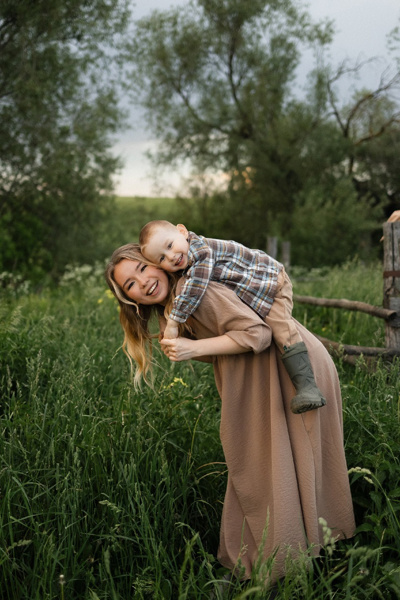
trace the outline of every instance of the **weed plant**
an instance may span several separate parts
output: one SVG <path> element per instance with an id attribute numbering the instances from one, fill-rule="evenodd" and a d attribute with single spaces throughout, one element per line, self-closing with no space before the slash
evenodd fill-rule
<path id="1" fill-rule="evenodd" d="M 222 598 L 218 585 L 226 571 L 216 561 L 220 519 L 227 474 L 219 438 L 219 402 L 210 365 L 196 363 L 171 364 L 159 353 L 155 387 L 133 391 L 127 361 L 120 349 L 122 338 L 116 303 L 97 274 L 70 270 L 58 290 L 16 294 L 3 293 L 0 311 L 1 466 L 0 471 L 0 598 L 9 600 L 145 600 L 149 599 L 188 600 L 208 598 L 213 589 L 216 598 Z M 316 560 L 306 554 L 294 563 L 288 556 L 288 573 L 278 584 L 277 599 L 388 599 L 400 597 L 400 438 L 399 434 L 400 400 L 399 362 L 377 364 L 373 370 L 361 360 L 355 368 L 337 360 L 343 395 L 345 443 L 358 530 L 355 538 L 337 544 L 325 523 L 326 545 L 323 555 Z M 312 274 L 311 280 L 295 279 L 295 293 L 356 299 L 380 305 L 381 271 L 352 262 L 342 268 Z M 299 306 L 296 316 L 312 330 L 322 331 L 328 337 L 371 346 L 381 339 L 380 323 L 363 315 Z M 259 562 L 249 583 L 232 582 L 229 598 L 268 598 L 271 592 L 263 588 L 263 579 L 273 560 Z"/>

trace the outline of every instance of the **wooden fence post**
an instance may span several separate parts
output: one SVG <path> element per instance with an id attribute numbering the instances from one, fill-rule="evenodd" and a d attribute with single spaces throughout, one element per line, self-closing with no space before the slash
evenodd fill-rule
<path id="1" fill-rule="evenodd" d="M 384 241 L 384 245 L 383 276 L 384 280 L 383 291 L 383 307 L 398 312 L 397 317 L 386 321 L 386 347 L 390 349 L 395 349 L 400 350 L 400 222 L 396 222 L 390 223 L 388 222 L 383 225 Z"/>
<path id="2" fill-rule="evenodd" d="M 278 238 L 269 236 L 267 238 L 267 254 L 273 258 L 277 258 L 277 250 Z"/>
<path id="3" fill-rule="evenodd" d="M 282 262 L 287 272 L 289 272 L 290 267 L 291 249 L 291 245 L 290 241 L 283 241 L 282 244 Z"/>

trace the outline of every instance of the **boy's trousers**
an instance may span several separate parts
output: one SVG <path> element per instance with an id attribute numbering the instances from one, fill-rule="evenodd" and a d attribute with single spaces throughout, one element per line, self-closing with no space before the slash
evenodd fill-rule
<path id="1" fill-rule="evenodd" d="M 281 353 L 294 344 L 303 341 L 297 329 L 292 315 L 293 303 L 293 293 L 291 280 L 283 267 L 278 276 L 277 287 L 277 291 L 271 308 L 268 314 L 265 318 L 265 322 L 271 327 L 273 338 Z"/>

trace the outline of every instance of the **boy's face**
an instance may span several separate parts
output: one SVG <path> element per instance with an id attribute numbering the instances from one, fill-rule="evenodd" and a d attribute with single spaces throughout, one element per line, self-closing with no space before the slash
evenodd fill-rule
<path id="1" fill-rule="evenodd" d="M 175 272 L 186 268 L 188 264 L 188 254 L 189 246 L 187 229 L 182 225 L 167 227 L 157 227 L 149 237 L 147 243 L 142 250 L 143 255 L 150 261 L 158 265 L 163 269 L 169 272 Z"/>

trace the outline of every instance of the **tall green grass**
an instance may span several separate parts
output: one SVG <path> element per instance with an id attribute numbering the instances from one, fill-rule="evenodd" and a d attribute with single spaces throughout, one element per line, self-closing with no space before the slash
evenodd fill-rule
<path id="1" fill-rule="evenodd" d="M 221 598 L 218 583 L 225 572 L 216 561 L 220 519 L 227 474 L 219 438 L 219 401 L 209 364 L 171 364 L 159 354 L 155 388 L 135 392 L 131 384 L 127 362 L 119 348 L 122 340 L 116 304 L 96 274 L 70 272 L 60 289 L 17 297 L 3 294 L 0 310 L 0 391 L 1 395 L 0 480 L 0 597 L 9 600 L 206 599 L 212 589 Z M 361 358 L 356 368 L 337 361 L 344 400 L 345 445 L 358 528 L 355 538 L 338 544 L 327 534 L 326 552 L 319 560 L 305 556 L 294 564 L 288 558 L 288 574 L 279 586 L 278 599 L 353 599 L 398 598 L 400 594 L 400 438 L 399 434 L 400 390 L 399 363 L 378 363 L 376 369 L 366 368 Z M 294 275 L 295 293 L 357 299 L 379 304 L 381 279 L 378 265 L 368 267 L 353 262 L 341 269 L 307 274 L 307 281 Z M 382 324 L 364 315 L 298 305 L 295 315 L 312 329 L 323 330 L 326 337 L 366 345 L 380 345 Z M 269 598 L 261 582 L 269 563 L 260 563 L 249 583 L 233 582 L 230 598 Z"/>

